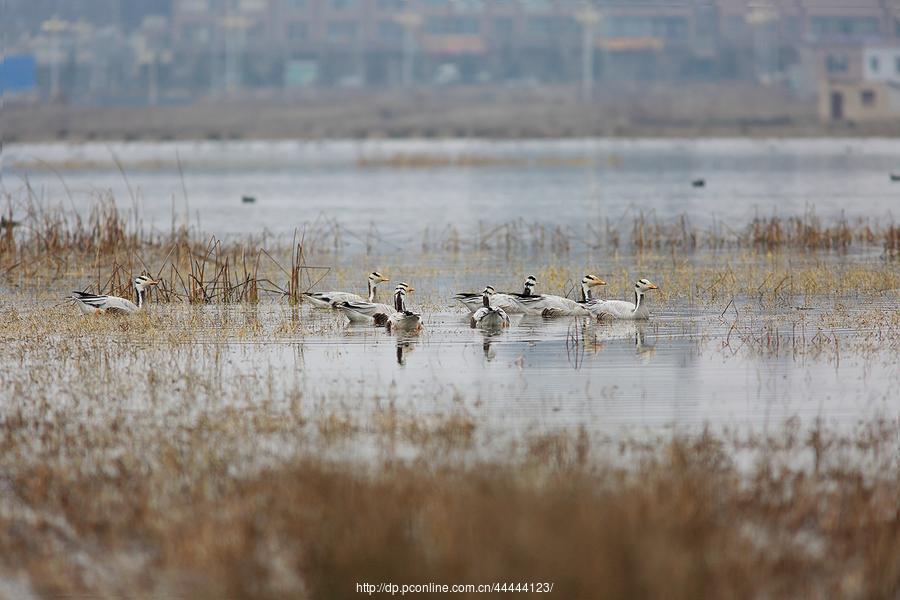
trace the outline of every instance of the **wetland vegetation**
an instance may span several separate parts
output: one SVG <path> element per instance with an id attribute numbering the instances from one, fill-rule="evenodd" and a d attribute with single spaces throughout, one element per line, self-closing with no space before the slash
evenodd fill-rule
<path id="1" fill-rule="evenodd" d="M 900 281 L 900 228 L 889 220 L 819 217 L 815 212 L 695 225 L 687 216 L 637 212 L 615 223 L 600 219 L 560 226 L 526 219 L 410 231 L 402 252 L 373 226 L 368 233 L 334 219 L 298 220 L 292 233 L 255 232 L 217 236 L 183 220 L 173 207 L 170 226 L 148 223 L 101 191 L 87 210 L 27 187 L 6 193 L 0 248 L 0 594 L 24 599 L 65 595 L 212 598 L 355 597 L 357 582 L 440 583 L 552 582 L 559 598 L 658 598 L 891 598 L 900 593 L 900 433 L 897 406 Z M 518 318 L 499 336 L 471 330 L 450 296 L 461 289 L 516 289 L 532 273 L 546 292 L 570 295 L 586 271 L 604 277 L 607 297 L 624 298 L 637 276 L 658 282 L 648 324 Z M 306 289 L 362 289 L 366 272 L 375 269 L 416 286 L 411 303 L 425 315 L 421 336 L 391 339 L 375 327 L 348 327 L 339 316 L 299 302 Z M 143 313 L 126 317 L 82 316 L 63 299 L 73 289 L 130 296 L 130 277 L 144 271 L 161 280 Z"/>

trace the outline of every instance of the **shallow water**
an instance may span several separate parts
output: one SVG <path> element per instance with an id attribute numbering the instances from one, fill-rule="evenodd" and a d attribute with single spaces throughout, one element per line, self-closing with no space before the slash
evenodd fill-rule
<path id="1" fill-rule="evenodd" d="M 5 145 L 3 186 L 10 191 L 22 190 L 26 176 L 35 193 L 69 207 L 68 192 L 76 209 L 84 211 L 106 190 L 111 190 L 122 208 L 138 207 L 142 224 L 168 232 L 174 216 L 216 236 L 268 232 L 285 234 L 314 222 L 335 221 L 344 229 L 342 243 L 358 249 L 368 235 L 387 248 L 414 249 L 426 229 L 434 233 L 451 226 L 466 234 L 518 219 L 543 225 L 572 227 L 578 237 L 591 238 L 597 229 L 626 227 L 638 212 L 665 218 L 686 215 L 694 226 L 741 226 L 756 215 L 796 216 L 813 209 L 826 220 L 840 218 L 891 219 L 900 193 L 900 185 L 890 183 L 888 172 L 900 169 L 900 140 L 756 140 L 720 139 L 708 140 L 411 141 L 93 143 L 75 144 Z M 411 158 L 425 158 L 410 168 L 393 168 Z M 707 187 L 693 188 L 691 181 L 703 177 Z M 258 199 L 253 205 L 240 202 L 244 194 Z"/>
<path id="2" fill-rule="evenodd" d="M 887 179 L 900 152 L 900 140 L 773 140 L 599 140 L 531 142 L 234 142 L 12 145 L 4 148 L 4 187 L 19 199 L 26 178 L 37 196 L 51 202 L 85 212 L 107 188 L 124 208 L 136 200 L 142 225 L 164 230 L 187 210 L 200 231 L 220 235 L 286 234 L 315 220 L 340 222 L 344 252 L 326 258 L 344 271 L 362 272 L 385 265 L 399 279 L 408 268 L 424 293 L 425 333 L 399 341 L 372 327 L 346 327 L 335 315 L 280 305 L 193 308 L 178 304 L 151 306 L 157 328 L 172 320 L 174 338 L 188 330 L 191 339 L 181 342 L 141 341 L 137 351 L 128 335 L 84 332 L 84 340 L 104 352 L 111 387 L 120 373 L 141 381 L 156 381 L 159 372 L 174 373 L 167 387 L 175 403 L 191 394 L 228 405 L 301 396 L 312 411 L 366 414 L 378 406 L 395 405 L 419 414 L 465 413 L 491 428 L 513 430 L 575 425 L 602 432 L 626 428 L 695 427 L 708 423 L 765 430 L 793 417 L 845 426 L 874 417 L 898 418 L 900 369 L 895 345 L 869 339 L 897 335 L 897 330 L 822 329 L 817 319 L 837 303 L 835 298 L 805 298 L 809 312 L 793 306 L 762 309 L 740 298 L 741 314 L 675 301 L 655 307 L 650 322 L 601 324 L 582 319 L 514 318 L 512 327 L 494 336 L 469 328 L 464 313 L 447 299 L 456 291 L 516 280 L 534 268 L 564 265 L 576 280 L 586 265 L 605 278 L 613 262 L 597 249 L 556 256 L 543 245 L 530 256 L 475 251 L 418 253 L 424 230 L 439 232 L 450 226 L 471 234 L 516 219 L 549 227 L 563 226 L 586 239 L 607 220 L 614 230 L 639 211 L 665 218 L 685 214 L 693 224 L 740 226 L 756 214 L 794 216 L 813 209 L 826 220 L 846 216 L 874 220 L 890 218 L 900 189 Z M 67 381 L 81 376 L 70 361 L 65 340 L 55 340 L 44 355 L 29 349 L 8 349 L 6 357 L 29 369 L 45 363 L 57 366 L 48 392 L 76 404 L 80 392 L 67 388 Z M 0 294 L 57 298 L 86 282 L 49 280 L 0 288 Z M 888 313 L 899 309 L 896 289 L 882 295 L 847 299 L 852 310 Z M 128 406 L 141 411 L 156 402 L 154 390 L 133 385 Z M 211 370 L 218 374 L 205 391 L 188 390 L 189 380 Z M 427 156 L 428 167 L 393 168 L 398 157 Z M 881 260 L 871 252 L 827 257 L 831 261 Z M 635 275 L 636 261 L 617 256 L 614 268 Z M 5 368 L 7 384 L 28 375 Z M 257 332 L 247 335 L 234 325 L 252 323 Z M 199 311 L 199 323 L 185 323 L 183 315 Z M 689 182 L 702 175 L 707 187 L 694 189 Z M 257 197 L 255 205 L 239 201 L 244 193 Z M 376 251 L 359 259 L 367 240 Z M 125 177 L 111 161 L 113 154 L 121 162 Z M 328 279 L 319 286 L 344 285 Z M 716 260 L 699 254 L 692 261 Z"/>
<path id="3" fill-rule="evenodd" d="M 484 431 L 508 434 L 580 427 L 592 433 L 613 434 L 676 429 L 695 430 L 705 425 L 758 432 L 781 428 L 790 419 L 842 428 L 875 418 L 896 419 L 900 407 L 895 389 L 900 377 L 895 345 L 871 346 L 860 341 L 886 332 L 855 330 L 823 331 L 812 311 L 755 312 L 752 303 L 740 303 L 740 320 L 715 310 L 676 305 L 655 310 L 649 322 L 597 322 L 584 318 L 547 319 L 514 315 L 511 328 L 492 333 L 470 328 L 463 308 L 424 312 L 425 331 L 417 336 L 391 336 L 372 326 L 349 325 L 331 312 L 280 305 L 194 307 L 157 304 L 150 307 L 158 337 L 148 341 L 128 332 L 128 322 L 92 334 L 90 328 L 77 337 L 75 353 L 70 339 L 47 339 L 40 349 L 19 350 L 14 341 L 6 347 L 5 383 L 29 377 L 28 371 L 49 364 L 47 387 L 24 386 L 39 397 L 49 390 L 59 406 L 91 411 L 92 384 L 119 398 L 115 407 L 137 412 L 267 404 L 277 409 L 291 398 L 302 400 L 306 416 L 343 415 L 365 422 L 387 408 L 420 417 L 465 414 Z M 85 370 L 98 372 L 94 382 L 85 381 Z M 119 388 L 122 376 L 136 384 Z"/>

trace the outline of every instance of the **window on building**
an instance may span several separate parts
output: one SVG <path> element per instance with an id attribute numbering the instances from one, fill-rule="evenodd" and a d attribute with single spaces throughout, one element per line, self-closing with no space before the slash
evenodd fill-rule
<path id="1" fill-rule="evenodd" d="M 876 95 L 875 90 L 863 90 L 860 95 L 861 102 L 863 106 L 867 107 L 871 107 L 875 105 Z"/>
<path id="2" fill-rule="evenodd" d="M 829 54 L 826 59 L 826 71 L 831 74 L 844 73 L 848 72 L 849 63 L 847 55 L 841 55 Z"/>
<path id="3" fill-rule="evenodd" d="M 425 31 L 430 34 L 445 35 L 475 34 L 479 33 L 479 20 L 473 17 L 449 16 L 444 17 L 433 17 L 428 19 L 425 26 Z"/>
<path id="4" fill-rule="evenodd" d="M 869 67 L 872 72 L 879 72 L 880 62 L 879 57 L 873 56 L 869 58 Z"/>
<path id="5" fill-rule="evenodd" d="M 501 38 L 508 38 L 513 35 L 514 27 L 513 19 L 506 17 L 493 18 L 492 25 L 493 34 Z"/>
<path id="6" fill-rule="evenodd" d="M 288 27 L 288 35 L 291 40 L 303 40 L 307 38 L 308 34 L 308 25 L 304 22 L 291 22 Z"/>
<path id="7" fill-rule="evenodd" d="M 353 8 L 356 4 L 356 0 L 328 0 L 328 5 L 330 9 L 335 10 L 347 10 Z"/>
<path id="8" fill-rule="evenodd" d="M 183 0 L 177 7 L 183 12 L 194 12 L 192 13 L 206 12 L 209 8 L 206 0 Z M 900 28 L 900 23 L 898 23 L 898 28 Z"/>
<path id="9" fill-rule="evenodd" d="M 401 39 L 404 35 L 403 28 L 398 22 L 391 20 L 381 20 L 378 25 L 378 38 L 384 41 L 393 41 Z"/>
<path id="10" fill-rule="evenodd" d="M 207 44 L 211 39 L 211 32 L 209 27 L 201 24 L 189 25 L 185 26 L 184 31 L 185 38 L 193 43 L 200 44 Z"/>
<path id="11" fill-rule="evenodd" d="M 327 31 L 328 39 L 332 41 L 345 41 L 354 37 L 357 31 L 357 23 L 350 21 L 333 21 L 328 24 Z"/>
<path id="12" fill-rule="evenodd" d="M 870 37 L 879 33 L 879 20 L 874 17 L 846 17 L 830 16 L 828 17 L 813 17 L 810 22 L 811 32 L 818 37 L 827 37 L 831 36 L 844 37 Z"/>
<path id="13" fill-rule="evenodd" d="M 544 35 L 558 35 L 562 34 L 573 33 L 580 30 L 577 21 L 571 17 L 553 16 L 541 16 L 539 17 L 529 17 L 526 23 L 526 29 L 529 34 Z"/>

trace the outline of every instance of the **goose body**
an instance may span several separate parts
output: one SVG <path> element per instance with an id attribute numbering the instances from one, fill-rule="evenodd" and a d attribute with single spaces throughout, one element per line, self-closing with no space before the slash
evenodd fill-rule
<path id="1" fill-rule="evenodd" d="M 331 309 L 342 303 L 349 302 L 364 302 L 373 303 L 376 297 L 377 292 L 376 288 L 378 283 L 389 281 L 389 279 L 378 272 L 373 272 L 368 275 L 367 282 L 368 293 L 366 298 L 354 293 L 338 291 L 322 292 L 309 292 L 301 294 L 305 300 L 316 308 L 325 309 Z"/>
<path id="2" fill-rule="evenodd" d="M 394 308 L 386 304 L 361 301 L 344 301 L 334 305 L 336 309 L 340 310 L 348 319 L 350 322 L 357 323 L 371 322 L 377 313 L 390 315 L 395 312 Z"/>
<path id="3" fill-rule="evenodd" d="M 159 282 L 146 275 L 141 275 L 134 279 L 133 284 L 137 298 L 137 304 L 127 299 L 111 295 L 98 295 L 80 291 L 73 291 L 71 297 L 82 314 L 101 314 L 107 312 L 125 314 L 133 314 L 138 312 L 142 309 L 145 302 L 146 290 L 149 286 L 157 285 Z"/>
<path id="4" fill-rule="evenodd" d="M 359 301 L 347 301 L 334 304 L 334 307 L 343 313 L 351 323 L 369 323 L 373 321 L 376 315 L 381 314 L 388 316 L 395 314 L 396 310 L 393 306 L 382 303 Z M 397 288 L 404 287 L 408 293 L 411 290 L 406 283 L 399 283 Z"/>
<path id="5" fill-rule="evenodd" d="M 530 298 L 516 298 L 518 303 L 526 314 L 539 315 L 550 318 L 555 317 L 569 316 L 590 315 L 585 306 L 592 298 L 591 288 L 601 285 L 605 285 L 605 281 L 594 275 L 585 275 L 582 280 L 580 302 L 556 295 L 546 294 Z"/>
<path id="6" fill-rule="evenodd" d="M 534 288 L 537 283 L 536 278 L 530 275 L 526 278 L 523 288 L 523 292 L 519 293 L 512 292 L 506 293 L 497 293 L 493 286 L 487 286 L 491 296 L 491 305 L 504 310 L 508 314 L 522 314 L 523 311 L 516 300 L 518 298 L 532 297 Z M 470 313 L 474 313 L 483 307 L 483 292 L 466 292 L 457 294 L 453 297 L 466 307 Z"/>
<path id="7" fill-rule="evenodd" d="M 622 320 L 645 320 L 649 318 L 649 307 L 645 295 L 650 290 L 658 289 L 657 285 L 646 279 L 641 279 L 635 283 L 634 290 L 635 301 L 631 302 L 619 300 L 596 301 L 588 305 L 589 312 L 599 319 L 605 317 Z"/>
<path id="8" fill-rule="evenodd" d="M 422 330 L 421 318 L 420 314 L 406 309 L 404 301 L 407 294 L 413 292 L 413 288 L 404 283 L 400 283 L 395 289 L 394 300 L 394 309 L 392 313 L 376 313 L 373 318 L 374 322 L 376 326 L 385 326 L 388 333 L 417 333 Z"/>
<path id="9" fill-rule="evenodd" d="M 510 320 L 508 315 L 503 308 L 491 306 L 492 297 L 487 288 L 483 291 L 482 301 L 484 305 L 470 316 L 470 325 L 472 328 L 479 327 L 485 329 L 501 329 L 510 325 Z"/>

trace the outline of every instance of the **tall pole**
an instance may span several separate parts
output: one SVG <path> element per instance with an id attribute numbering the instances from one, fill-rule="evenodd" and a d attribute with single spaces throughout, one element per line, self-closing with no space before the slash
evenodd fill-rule
<path id="1" fill-rule="evenodd" d="M 593 97 L 594 83 L 594 39 L 595 27 L 600 18 L 600 14 L 589 6 L 576 15 L 576 19 L 581 23 L 583 35 L 582 37 L 581 86 L 581 98 L 584 103 L 590 103 Z"/>
<path id="2" fill-rule="evenodd" d="M 759 81 L 767 83 L 775 69 L 775 65 L 773 40 L 768 35 L 769 25 L 777 19 L 777 13 L 771 5 L 757 5 L 750 8 L 745 17 L 746 21 L 751 25 L 753 34 L 753 48 L 756 76 Z"/>
<path id="3" fill-rule="evenodd" d="M 42 23 L 41 28 L 44 32 L 48 33 L 50 37 L 51 54 L 50 61 L 50 102 L 54 101 L 60 95 L 60 69 L 61 55 L 60 34 L 68 28 L 69 23 L 55 17 Z"/>
<path id="4" fill-rule="evenodd" d="M 403 26 L 404 30 L 402 49 L 401 81 L 403 86 L 407 87 L 413 85 L 414 75 L 415 43 L 415 29 L 422 23 L 422 17 L 414 13 L 402 13 L 394 19 Z"/>
<path id="5" fill-rule="evenodd" d="M 227 93 L 232 93 L 240 89 L 243 85 L 242 70 L 242 60 L 244 48 L 244 33 L 250 23 L 247 18 L 240 16 L 226 16 L 223 20 L 223 26 L 225 38 L 225 88 Z"/>

